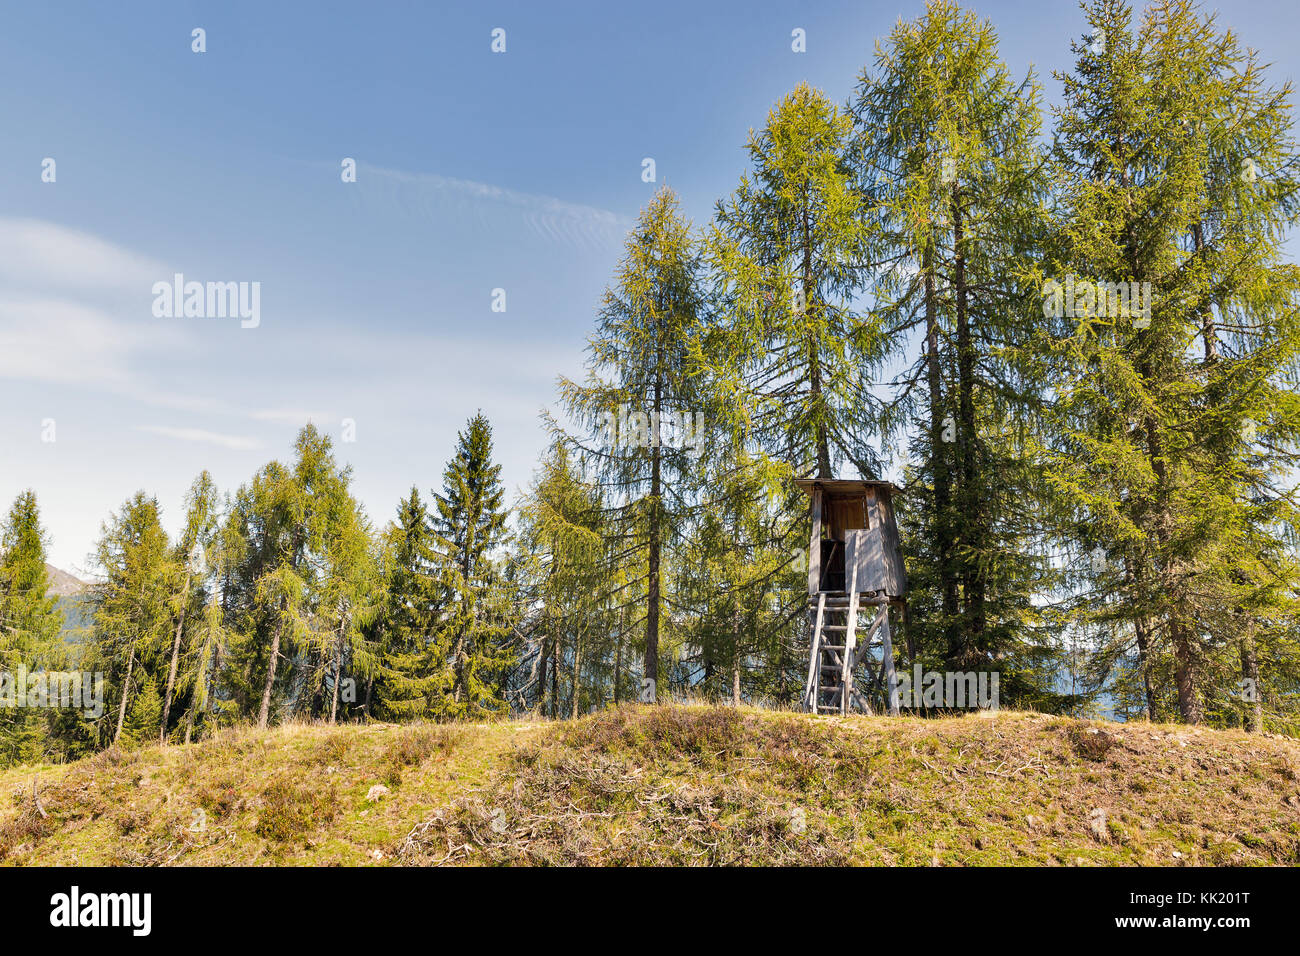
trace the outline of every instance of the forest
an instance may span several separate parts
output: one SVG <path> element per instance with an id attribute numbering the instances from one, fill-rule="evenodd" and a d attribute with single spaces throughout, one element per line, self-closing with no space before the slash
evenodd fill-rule
<path id="1" fill-rule="evenodd" d="M 806 84 L 789 91 L 750 132 L 734 189 L 703 224 L 687 221 L 675 193 L 661 186 L 641 211 L 594 316 L 584 376 L 558 379 L 555 407 L 540 419 L 548 440 L 529 487 L 508 501 L 488 419 L 472 408 L 441 476 L 420 476 L 387 516 L 367 514 L 331 436 L 316 422 L 236 489 L 198 474 L 174 523 L 144 489 L 103 520 L 83 627 L 68 629 L 47 581 L 45 533 L 35 490 L 11 503 L 0 536 L 0 673 L 78 671 L 100 676 L 105 707 L 97 717 L 66 708 L 0 707 L 0 764 L 77 757 L 116 744 L 195 741 L 233 724 L 575 717 L 618 702 L 688 700 L 796 707 L 807 667 L 809 504 L 795 478 L 892 478 L 910 592 L 895 622 L 897 668 L 998 673 L 1002 707 L 1296 734 L 1300 729 L 1300 577 L 1296 472 L 1300 441 L 1300 275 L 1285 246 L 1298 209 L 1290 84 L 1273 84 L 1257 54 L 1190 0 L 1161 0 L 1139 11 L 1118 0 L 1092 0 L 1067 74 L 1016 76 L 1000 58 L 995 26 L 949 0 L 932 0 L 923 16 L 890 29 L 842 102 Z"/>

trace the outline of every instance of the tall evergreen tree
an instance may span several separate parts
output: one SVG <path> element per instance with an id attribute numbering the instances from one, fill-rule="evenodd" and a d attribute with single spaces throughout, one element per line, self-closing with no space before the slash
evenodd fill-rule
<path id="1" fill-rule="evenodd" d="M 448 711 L 451 717 L 500 712 L 505 705 L 499 694 L 499 680 L 511 661 L 508 648 L 513 612 L 507 586 L 498 567 L 499 550 L 505 545 L 507 511 L 503 505 L 504 492 L 499 480 L 500 465 L 493 462 L 491 425 L 481 412 L 471 418 L 465 431 L 458 434 L 456 452 L 444 471 L 442 494 L 435 494 L 436 513 L 432 521 L 446 577 L 446 627 L 453 681 Z"/>
<path id="2" fill-rule="evenodd" d="M 35 493 L 28 489 L 17 496 L 0 528 L 0 672 L 13 681 L 20 667 L 30 672 L 58 665 L 57 639 L 64 620 L 57 597 L 49 594 L 49 582 L 46 567 L 47 536 L 42 526 Z M 8 708 L 0 710 L 0 765 L 34 759 L 44 744 L 47 729 L 38 715 L 23 707 L 11 712 Z"/>
<path id="3" fill-rule="evenodd" d="M 393 720 L 435 717 L 443 713 L 443 701 L 453 694 L 455 681 L 445 632 L 440 625 L 445 593 L 445 569 L 440 559 L 428 509 L 415 486 L 399 506 L 397 516 L 386 536 L 384 583 L 386 605 L 376 629 L 381 650 L 375 690 L 376 711 L 381 718 Z"/>
<path id="4" fill-rule="evenodd" d="M 1062 383 L 1052 421 L 1059 435 L 1052 473 L 1100 556 L 1087 611 L 1114 635 L 1101 658 L 1103 668 L 1134 648 L 1150 717 L 1165 715 L 1160 688 L 1172 686 L 1173 710 L 1182 721 L 1199 723 L 1239 682 L 1237 669 L 1222 667 L 1230 647 L 1248 674 L 1258 665 L 1243 638 L 1295 626 L 1294 481 L 1298 410 L 1294 397 L 1300 332 L 1296 320 L 1297 270 L 1281 260 L 1282 233 L 1295 219 L 1295 152 L 1289 129 L 1288 91 L 1263 88 L 1255 61 L 1187 2 L 1158 3 L 1137 25 L 1124 2 L 1100 0 L 1086 8 L 1092 37 L 1075 45 L 1076 61 L 1058 117 L 1058 158 L 1063 171 L 1059 270 L 1098 281 L 1150 283 L 1149 309 L 1117 310 L 1087 301 L 1044 307 L 1057 320 L 1043 349 Z"/>
<path id="5" fill-rule="evenodd" d="M 660 660 L 665 617 L 664 564 L 682 521 L 691 509 L 690 491 L 699 429 L 696 369 L 692 362 L 704 307 L 699 282 L 700 254 L 675 195 L 664 187 L 641 214 L 629 240 L 613 286 L 606 291 L 589 346 L 589 376 L 583 383 L 560 380 L 561 400 L 570 414 L 590 431 L 596 442 L 566 438 L 592 466 L 609 511 L 607 524 L 617 544 L 610 559 L 628 571 L 622 606 L 634 611 L 637 603 L 644 608 L 645 632 L 642 679 L 659 686 L 663 676 Z"/>
<path id="6" fill-rule="evenodd" d="M 899 23 L 877 52 L 873 69 L 862 72 L 854 112 L 858 126 L 856 158 L 863 189 L 873 197 L 873 257 L 881 263 L 873 291 L 889 354 L 902 368 L 880 422 L 883 432 L 913 435 L 907 494 L 902 499 L 913 601 L 904 635 L 914 652 L 939 653 L 952 670 L 997 667 L 1015 678 L 1002 688 L 1023 700 L 1036 694 L 1028 660 L 1007 654 L 1033 650 L 1037 617 L 1032 597 L 1051 583 L 1045 544 L 1030 543 L 1042 520 L 1034 507 L 1041 484 L 1033 455 L 1032 431 L 1043 384 L 1014 358 L 1039 321 L 1037 288 L 1031 280 L 1047 222 L 1041 211 L 1048 185 L 1037 140 L 1040 126 L 1039 88 L 1032 74 L 1016 82 L 1000 58 L 993 26 L 947 0 L 932 0 L 919 20 Z"/>
<path id="7" fill-rule="evenodd" d="M 771 110 L 764 130 L 750 133 L 747 148 L 753 168 L 730 198 L 719 202 L 707 245 L 720 315 L 731 335 L 714 339 L 709 364 L 743 432 L 768 454 L 791 464 L 799 476 L 834 477 L 836 462 L 847 462 L 866 478 L 877 474 L 878 464 L 870 443 L 875 402 L 867 374 L 877 363 L 882 345 L 874 317 L 855 308 L 854 298 L 863 285 L 870 232 L 866 201 L 848 161 L 853 119 L 820 92 L 803 83 Z"/>

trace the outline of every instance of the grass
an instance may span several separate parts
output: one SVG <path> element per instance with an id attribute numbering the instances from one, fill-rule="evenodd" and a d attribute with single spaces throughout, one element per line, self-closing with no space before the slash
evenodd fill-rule
<path id="1" fill-rule="evenodd" d="M 569 722 L 510 721 L 484 725 L 291 725 L 267 731 L 241 727 L 194 745 L 108 751 L 70 765 L 18 767 L 0 773 L 0 864 L 187 865 L 535 864 L 1198 865 L 1300 864 L 1300 743 L 1284 738 L 1140 723 L 1120 725 L 1010 712 L 939 719 L 835 718 L 710 706 L 625 706 Z"/>

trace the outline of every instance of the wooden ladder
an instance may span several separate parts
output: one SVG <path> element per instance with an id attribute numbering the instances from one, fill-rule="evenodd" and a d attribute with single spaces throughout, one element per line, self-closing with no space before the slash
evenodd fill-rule
<path id="1" fill-rule="evenodd" d="M 860 600 L 854 581 L 848 594 L 830 595 L 826 592 L 819 592 L 810 652 L 810 662 L 803 703 L 805 710 L 814 713 L 848 715 L 855 707 L 868 714 L 872 713 L 868 700 L 856 687 L 855 676 L 858 662 L 877 641 L 882 651 L 881 660 L 874 680 L 868 682 L 878 688 L 888 688 L 888 712 L 895 717 L 899 711 L 887 602 L 875 604 L 875 615 L 862 641 L 858 642 L 857 623 Z"/>

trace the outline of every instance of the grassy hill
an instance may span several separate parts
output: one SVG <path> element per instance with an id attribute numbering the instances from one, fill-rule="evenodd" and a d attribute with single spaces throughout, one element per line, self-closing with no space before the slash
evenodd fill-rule
<path id="1" fill-rule="evenodd" d="M 236 729 L 196 745 L 111 750 L 68 766 L 16 768 L 0 772 L 0 861 L 9 864 L 908 864 L 1300 864 L 1300 744 L 1293 740 L 1173 726 L 1101 724 L 1018 712 L 944 719 L 829 718 L 716 706 L 625 707 L 570 722 L 513 721 L 487 725 L 288 726 L 272 730 Z"/>

